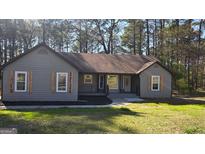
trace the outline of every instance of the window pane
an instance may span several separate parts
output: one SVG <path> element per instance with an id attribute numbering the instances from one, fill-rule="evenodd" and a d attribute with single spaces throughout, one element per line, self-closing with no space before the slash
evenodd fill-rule
<path id="1" fill-rule="evenodd" d="M 17 90 L 25 90 L 25 82 L 17 82 Z"/>
<path id="2" fill-rule="evenodd" d="M 93 81 L 90 79 L 85 79 L 85 83 L 91 83 Z"/>
<path id="3" fill-rule="evenodd" d="M 65 91 L 66 89 L 66 87 L 61 85 L 59 85 L 58 88 L 59 91 Z"/>
<path id="4" fill-rule="evenodd" d="M 88 84 L 92 84 L 92 75 L 84 75 L 84 83 Z"/>
<path id="5" fill-rule="evenodd" d="M 157 77 L 153 77 L 153 83 L 158 83 L 159 78 Z"/>
<path id="6" fill-rule="evenodd" d="M 153 88 L 154 90 L 158 90 L 158 84 L 153 84 Z"/>
<path id="7" fill-rule="evenodd" d="M 18 73 L 17 76 L 17 81 L 23 81 L 24 83 L 25 79 L 25 74 L 21 73 Z"/>
<path id="8" fill-rule="evenodd" d="M 108 84 L 110 89 L 118 89 L 118 76 L 114 75 L 108 75 Z"/>
<path id="9" fill-rule="evenodd" d="M 66 75 L 64 74 L 58 74 L 58 90 L 63 91 L 67 90 L 66 89 Z"/>

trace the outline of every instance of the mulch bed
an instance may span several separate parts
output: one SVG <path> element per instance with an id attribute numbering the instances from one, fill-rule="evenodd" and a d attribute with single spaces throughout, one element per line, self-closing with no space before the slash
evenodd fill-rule
<path id="1" fill-rule="evenodd" d="M 5 102 L 0 102 L 0 106 L 30 106 L 37 105 L 35 106 L 46 105 L 50 106 L 55 105 L 72 105 L 70 106 L 75 105 L 107 105 L 112 103 L 112 101 L 108 98 L 105 96 L 80 96 L 79 99 L 79 101 L 72 101 L 74 102 L 68 101 L 48 101 L 50 102 L 46 101 L 22 101 L 24 102 L 20 101 L 11 102 L 3 101 Z"/>

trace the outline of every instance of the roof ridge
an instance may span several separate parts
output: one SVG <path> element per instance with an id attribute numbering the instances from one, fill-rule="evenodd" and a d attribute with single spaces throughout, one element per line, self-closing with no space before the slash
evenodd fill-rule
<path id="1" fill-rule="evenodd" d="M 153 56 L 145 55 L 141 55 L 142 57 L 151 62 L 156 62 L 160 60 L 157 59 Z"/>
<path id="2" fill-rule="evenodd" d="M 113 54 L 99 53 L 95 53 L 97 52 L 89 53 L 91 52 L 87 53 L 81 52 L 82 53 L 76 52 L 68 52 L 62 51 L 58 51 L 59 53 L 72 54 L 86 54 L 93 55 L 91 54 L 100 55 L 107 55 L 116 56 L 114 55 L 119 56 L 142 56 L 138 54 Z M 56 49 L 55 51 L 57 51 Z"/>

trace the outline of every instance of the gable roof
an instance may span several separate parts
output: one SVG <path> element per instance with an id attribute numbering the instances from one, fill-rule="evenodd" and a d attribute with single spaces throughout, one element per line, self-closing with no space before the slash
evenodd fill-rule
<path id="1" fill-rule="evenodd" d="M 15 57 L 11 60 L 1 66 L 0 70 L 4 69 L 6 66 L 16 61 L 22 57 L 34 51 L 38 48 L 40 47 L 44 47 L 53 53 L 57 56 L 66 61 L 67 63 L 67 59 L 64 58 L 66 57 L 64 57 L 53 49 L 49 47 L 49 46 L 44 43 L 39 43 L 39 44 L 30 49 L 29 49 L 25 51 L 23 51 L 25 52 Z M 73 67 L 75 67 L 74 65 Z"/>
<path id="2" fill-rule="evenodd" d="M 159 61 L 155 58 L 142 55 L 121 55 L 115 54 L 117 55 L 105 54 L 101 54 L 93 53 L 95 54 L 79 53 L 73 53 L 57 52 L 48 46 L 44 43 L 42 43 L 26 51 L 22 54 L 14 58 L 10 61 L 3 65 L 2 68 L 3 68 L 24 56 L 38 48 L 42 46 L 46 48 L 57 56 L 61 58 L 70 64 L 74 67 L 80 72 L 87 73 L 103 73 L 124 74 L 138 74 L 154 64 L 154 63 L 158 63 L 159 64 L 169 72 L 171 72 L 161 65 Z"/>
<path id="3" fill-rule="evenodd" d="M 153 59 L 149 59 L 145 56 L 135 55 L 120 55 L 114 54 L 116 55 L 110 54 L 99 54 L 95 53 L 91 54 L 83 53 L 66 53 L 62 52 L 64 53 L 58 53 L 60 54 L 64 57 L 81 72 L 88 73 L 103 73 L 130 74 L 137 74 L 139 70 L 141 70 L 146 65 L 151 65 L 151 64 L 156 62 L 157 61 Z"/>

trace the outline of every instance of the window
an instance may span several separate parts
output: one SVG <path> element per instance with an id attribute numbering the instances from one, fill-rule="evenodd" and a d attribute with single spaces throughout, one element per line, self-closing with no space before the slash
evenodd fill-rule
<path id="1" fill-rule="evenodd" d="M 67 82 L 68 74 L 66 73 L 59 72 L 57 73 L 56 88 L 56 92 L 67 92 Z"/>
<path id="2" fill-rule="evenodd" d="M 109 87 L 109 89 L 118 89 L 118 76 L 116 75 L 108 75 L 107 79 L 107 83 Z"/>
<path id="3" fill-rule="evenodd" d="M 84 84 L 92 84 L 92 75 L 85 74 L 84 77 Z"/>
<path id="4" fill-rule="evenodd" d="M 27 88 L 27 72 L 23 72 L 17 71 L 15 73 L 15 91 L 18 92 L 26 92 Z"/>
<path id="5" fill-rule="evenodd" d="M 99 89 L 104 89 L 104 75 L 99 75 Z"/>
<path id="6" fill-rule="evenodd" d="M 151 90 L 154 91 L 159 91 L 160 89 L 160 76 L 152 76 L 152 81 Z"/>

